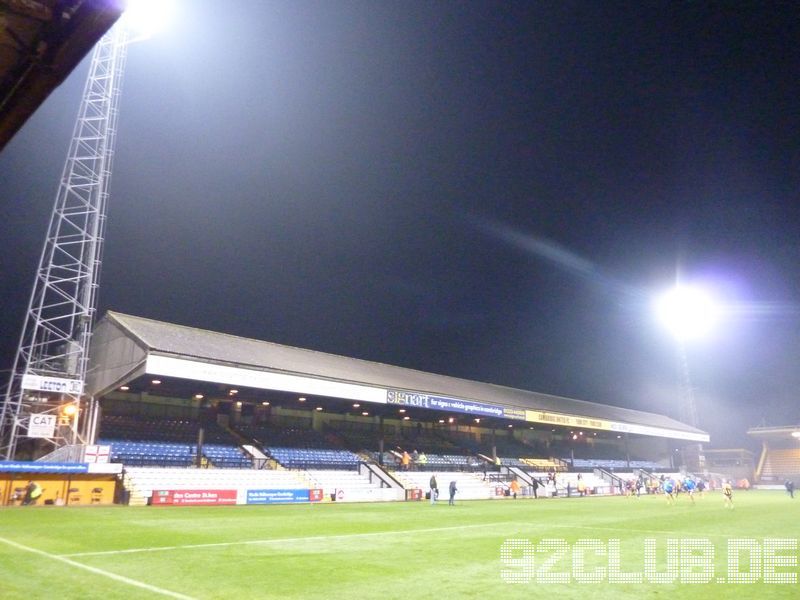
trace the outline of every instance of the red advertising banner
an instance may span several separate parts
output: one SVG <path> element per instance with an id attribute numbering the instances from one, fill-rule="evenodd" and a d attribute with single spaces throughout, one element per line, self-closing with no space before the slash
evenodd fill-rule
<path id="1" fill-rule="evenodd" d="M 153 490 L 151 504 L 154 505 L 232 505 L 237 503 L 237 490 Z"/>
<path id="2" fill-rule="evenodd" d="M 318 502 L 323 500 L 323 489 L 309 489 L 309 500 L 312 502 Z"/>
<path id="3" fill-rule="evenodd" d="M 415 489 L 406 489 L 406 500 L 410 500 L 415 501 L 423 499 L 423 494 L 421 489 Z"/>

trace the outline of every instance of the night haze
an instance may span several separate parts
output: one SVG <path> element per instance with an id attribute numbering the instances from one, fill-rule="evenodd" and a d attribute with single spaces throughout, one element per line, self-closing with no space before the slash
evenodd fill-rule
<path id="1" fill-rule="evenodd" d="M 678 416 L 681 392 L 676 343 L 654 318 L 653 297 L 680 280 L 705 285 L 725 310 L 709 335 L 685 346 L 700 423 L 716 447 L 742 447 L 748 426 L 800 423 L 800 236 L 800 5 L 791 3 L 599 2 L 218 2 L 180 1 L 168 30 L 128 50 L 99 293 L 99 317 L 107 310 L 549 394 Z M 10 369 L 89 64 L 88 57 L 0 153 L 3 310 L 0 323 L 0 369 Z"/>

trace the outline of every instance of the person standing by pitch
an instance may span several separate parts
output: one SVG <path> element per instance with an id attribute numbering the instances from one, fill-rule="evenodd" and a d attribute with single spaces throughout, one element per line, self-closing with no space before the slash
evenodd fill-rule
<path id="1" fill-rule="evenodd" d="M 449 505 L 452 505 L 451 506 L 455 504 L 454 500 L 456 492 L 457 492 L 456 481 L 454 480 L 450 482 L 449 487 Z"/>

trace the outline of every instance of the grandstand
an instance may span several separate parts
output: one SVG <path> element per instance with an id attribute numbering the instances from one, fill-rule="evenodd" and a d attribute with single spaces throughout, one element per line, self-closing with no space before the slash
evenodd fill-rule
<path id="1" fill-rule="evenodd" d="M 269 503 L 273 501 L 345 501 L 418 499 L 434 473 L 442 486 L 456 479 L 460 499 L 504 497 L 512 480 L 520 482 L 523 496 L 531 493 L 534 480 L 542 482 L 556 472 L 556 495 L 569 495 L 580 479 L 594 494 L 617 493 L 619 473 L 670 468 L 675 444 L 708 441 L 706 433 L 664 416 L 426 373 L 109 312 L 95 327 L 89 388 L 101 407 L 93 427 L 98 434 L 95 453 L 124 466 L 124 496 L 134 503 Z"/>
<path id="2" fill-rule="evenodd" d="M 782 480 L 800 476 L 800 448 L 773 448 L 768 452 L 763 464 L 761 474 L 761 479 Z"/>
<path id="3" fill-rule="evenodd" d="M 522 498 L 533 496 L 533 478 L 541 484 L 540 498 L 577 496 L 580 483 L 589 495 L 620 494 L 619 482 L 637 477 L 632 473 L 619 473 L 608 480 L 593 472 L 597 469 L 620 470 L 627 468 L 655 470 L 661 465 L 655 462 L 599 458 L 563 460 L 530 456 L 492 458 L 480 452 L 488 446 L 480 444 L 480 431 L 419 431 L 393 438 L 393 442 L 411 439 L 423 449 L 424 459 L 416 451 L 407 471 L 400 463 L 400 453 L 396 450 L 383 453 L 362 450 L 373 445 L 378 431 L 371 428 L 343 428 L 347 432 L 358 431 L 358 436 L 347 435 L 332 426 L 324 427 L 326 433 L 298 425 L 303 420 L 289 419 L 286 426 L 267 421 L 239 424 L 229 428 L 206 418 L 163 418 L 106 414 L 101 422 L 101 431 L 114 437 L 100 442 L 111 446 L 111 461 L 125 464 L 127 469 L 123 481 L 130 504 L 165 503 L 165 491 L 192 493 L 201 490 L 230 490 L 226 501 L 245 501 L 252 496 L 251 490 L 319 490 L 320 499 L 332 501 L 381 501 L 402 499 L 408 496 L 420 498 L 428 488 L 429 477 L 434 473 L 442 486 L 457 481 L 459 500 L 506 498 L 512 478 L 520 481 Z M 510 453 L 533 454 L 534 446 L 507 435 L 496 447 Z M 227 441 L 229 445 L 192 443 L 201 428 L 213 439 Z M 271 459 L 272 468 L 256 469 L 255 452 Z M 342 438 L 362 448 L 361 454 L 339 447 Z M 385 429 L 397 436 L 403 425 L 385 423 Z M 450 449 L 450 454 L 425 453 L 428 447 Z M 545 483 L 555 471 L 559 473 L 553 487 L 545 487 Z M 365 460 L 371 462 L 373 470 L 362 468 Z M 249 442 L 240 446 L 232 444 L 236 440 Z M 198 463 L 198 447 L 203 460 Z M 199 465 L 205 469 L 187 469 Z M 378 477 L 378 469 L 387 477 Z"/>
<path id="4" fill-rule="evenodd" d="M 764 484 L 774 484 L 781 483 L 788 479 L 793 480 L 800 480 L 800 427 L 783 426 L 785 427 L 758 427 L 749 429 L 747 434 L 761 442 L 762 448 L 755 471 L 755 481 Z"/>

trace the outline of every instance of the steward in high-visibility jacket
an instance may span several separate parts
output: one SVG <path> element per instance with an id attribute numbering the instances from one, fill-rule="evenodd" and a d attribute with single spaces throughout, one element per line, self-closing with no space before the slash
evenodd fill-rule
<path id="1" fill-rule="evenodd" d="M 37 483 L 33 481 L 29 481 L 26 487 L 25 495 L 22 502 L 22 505 L 30 505 L 35 504 L 38 499 L 42 494 L 43 490 Z"/>

